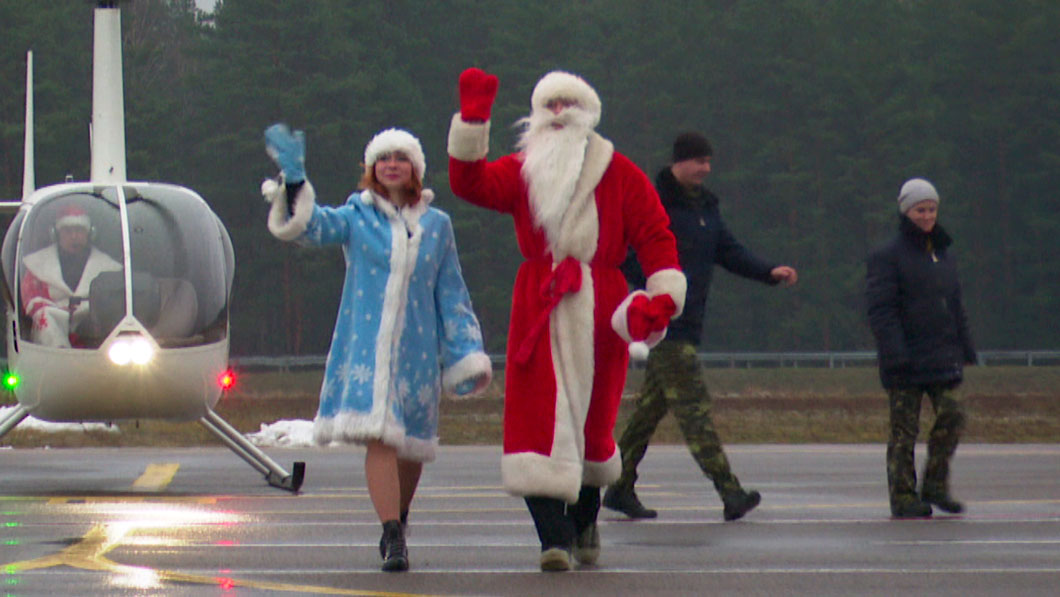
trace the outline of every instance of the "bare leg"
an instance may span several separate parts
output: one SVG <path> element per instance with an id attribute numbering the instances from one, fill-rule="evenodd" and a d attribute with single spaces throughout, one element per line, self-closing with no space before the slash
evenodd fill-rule
<path id="1" fill-rule="evenodd" d="M 365 463 L 365 473 L 369 494 L 380 521 L 384 522 L 399 519 L 400 513 L 402 492 L 399 478 L 398 461 L 395 449 L 376 440 L 367 444 L 367 449 Z"/>
<path id="2" fill-rule="evenodd" d="M 419 462 L 400 459 L 397 460 L 400 491 L 400 509 L 402 517 L 402 522 L 404 522 L 410 509 L 410 506 L 415 494 L 423 467 L 423 463 Z"/>

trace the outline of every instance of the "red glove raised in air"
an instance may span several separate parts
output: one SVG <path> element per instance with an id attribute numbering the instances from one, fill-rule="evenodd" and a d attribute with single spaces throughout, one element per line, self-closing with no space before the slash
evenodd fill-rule
<path id="1" fill-rule="evenodd" d="M 462 120 L 466 122 L 484 122 L 489 120 L 492 106 L 498 89 L 498 79 L 495 75 L 489 74 L 478 68 L 473 67 L 465 70 L 460 74 L 459 81 L 460 111 Z"/>

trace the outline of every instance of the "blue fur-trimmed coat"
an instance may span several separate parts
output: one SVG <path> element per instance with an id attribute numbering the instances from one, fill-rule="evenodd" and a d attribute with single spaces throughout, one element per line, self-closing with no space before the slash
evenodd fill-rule
<path id="1" fill-rule="evenodd" d="M 340 208 L 315 205 L 312 187 L 306 183 L 296 196 L 294 214 L 288 218 L 284 188 L 274 189 L 268 228 L 279 238 L 310 245 L 342 245 L 346 263 L 346 274 L 339 311 L 326 365 L 318 412 L 314 425 L 314 438 L 320 445 L 342 440 L 358 443 L 379 439 L 398 450 L 399 458 L 424 462 L 435 458 L 441 388 L 466 393 L 479 391 L 489 384 L 492 364 L 483 350 L 482 335 L 462 276 L 449 215 L 429 206 L 434 192 L 425 189 L 416 205 L 400 209 L 368 190 L 352 194 Z"/>

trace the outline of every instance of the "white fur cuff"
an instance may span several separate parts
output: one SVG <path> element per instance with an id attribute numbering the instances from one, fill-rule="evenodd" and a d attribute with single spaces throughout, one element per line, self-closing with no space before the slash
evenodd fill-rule
<path id="1" fill-rule="evenodd" d="M 284 184 L 269 185 L 269 189 L 265 189 L 268 181 L 262 185 L 263 194 L 266 194 L 266 199 L 272 201 L 267 223 L 269 231 L 280 240 L 289 241 L 297 239 L 304 233 L 312 216 L 315 203 L 315 191 L 307 179 L 294 198 L 294 216 L 288 216 L 288 201 Z"/>
<path id="2" fill-rule="evenodd" d="M 679 269 L 672 268 L 655 271 L 646 281 L 646 289 L 649 296 L 654 297 L 663 294 L 669 294 L 675 303 L 676 311 L 671 318 L 677 318 L 682 314 L 686 298 L 687 282 L 685 275 Z"/>
<path id="3" fill-rule="evenodd" d="M 613 329 L 629 346 L 630 356 L 636 360 L 644 360 L 647 356 L 648 350 L 658 344 L 666 336 L 666 329 L 651 333 L 647 338 L 639 340 L 633 339 L 629 331 L 628 312 L 629 306 L 637 296 L 649 297 L 650 295 L 644 291 L 638 290 L 629 294 L 615 310 L 611 319 L 611 325 Z"/>
<path id="4" fill-rule="evenodd" d="M 486 158 L 489 147 L 489 138 L 490 122 L 480 123 L 470 123 L 463 121 L 459 112 L 452 117 L 448 140 L 448 152 L 451 157 L 461 161 L 471 162 Z"/>
<path id="5" fill-rule="evenodd" d="M 483 391 L 489 384 L 492 378 L 492 363 L 487 354 L 480 352 L 476 352 L 467 355 L 443 372 L 442 378 L 443 386 L 448 392 L 453 392 L 458 385 L 469 379 L 477 378 L 477 382 L 474 388 L 463 396 L 473 396 Z"/>

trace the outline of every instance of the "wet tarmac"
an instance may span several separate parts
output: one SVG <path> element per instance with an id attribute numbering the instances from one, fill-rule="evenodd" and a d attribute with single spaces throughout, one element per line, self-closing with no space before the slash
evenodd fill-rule
<path id="1" fill-rule="evenodd" d="M 0 450 L 0 594 L 9 595 L 821 595 L 1046 595 L 1060 587 L 1060 445 L 961 445 L 953 469 L 953 490 L 969 507 L 964 515 L 900 521 L 888 517 L 883 445 L 744 445 L 727 447 L 730 460 L 745 486 L 762 491 L 763 503 L 742 521 L 723 523 L 719 498 L 682 446 L 652 446 L 642 466 L 638 493 L 647 506 L 660 510 L 658 519 L 637 522 L 605 509 L 601 514 L 602 553 L 598 565 L 563 573 L 539 573 L 537 540 L 523 502 L 501 491 L 498 447 L 443 447 L 436 462 L 426 466 L 409 524 L 411 572 L 393 575 L 379 571 L 379 526 L 363 483 L 363 450 L 352 448 L 266 450 L 286 467 L 296 460 L 307 461 L 306 482 L 297 496 L 267 486 L 261 476 L 224 448 Z"/>

